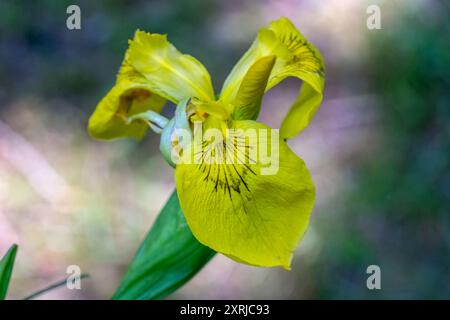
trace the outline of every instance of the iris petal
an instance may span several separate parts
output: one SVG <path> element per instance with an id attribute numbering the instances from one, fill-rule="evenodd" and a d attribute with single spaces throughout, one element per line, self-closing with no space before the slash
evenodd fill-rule
<path id="1" fill-rule="evenodd" d="M 167 39 L 165 35 L 153 34 L 137 31 L 133 40 L 132 39 L 117 77 L 116 84 L 99 103 L 89 121 L 88 130 L 91 136 L 98 139 L 111 139 L 125 137 L 142 138 L 148 130 L 148 125 L 141 121 L 126 121 L 130 116 L 150 110 L 160 112 L 167 99 L 177 104 L 183 99 L 191 97 L 200 97 L 205 100 L 212 99 L 214 95 L 209 74 L 202 64 L 193 57 L 180 53 Z"/>
<path id="2" fill-rule="evenodd" d="M 272 55 L 272 56 L 263 57 L 253 64 L 249 69 L 240 85 L 236 98 L 233 103 L 235 107 L 233 117 L 235 119 L 246 119 L 255 120 L 259 113 L 262 100 L 268 80 L 276 59 L 276 57 Z"/>
<path id="3" fill-rule="evenodd" d="M 148 129 L 148 125 L 142 122 L 128 122 L 128 118 L 133 115 L 149 110 L 160 112 L 166 100 L 157 95 L 150 90 L 146 84 L 137 82 L 123 81 L 117 83 L 100 102 L 89 120 L 88 131 L 91 136 L 97 139 L 105 139 L 107 140 L 116 138 L 129 137 L 139 139 L 143 137 Z"/>
<path id="4" fill-rule="evenodd" d="M 192 56 L 180 53 L 167 39 L 166 35 L 145 33 L 147 32 L 137 31 L 134 39 L 130 44 L 129 52 L 130 56 L 130 63 L 147 81 L 152 90 L 161 96 L 177 104 L 185 98 L 196 97 L 207 101 L 214 99 L 214 94 L 209 73 L 203 65 L 196 59 Z"/>
<path id="5" fill-rule="evenodd" d="M 252 158 L 250 150 L 243 158 L 250 161 L 234 161 L 234 163 L 217 163 L 209 161 L 214 155 L 224 155 L 230 146 L 229 142 L 210 144 L 202 150 L 206 150 L 198 163 L 181 163 L 176 166 L 175 175 L 176 184 L 182 210 L 193 233 L 201 243 L 237 261 L 258 266 L 280 266 L 289 269 L 294 250 L 307 227 L 314 201 L 315 193 L 310 174 L 303 161 L 291 151 L 284 141 L 278 138 L 279 147 L 279 167 L 275 174 L 261 175 L 261 170 L 264 166 L 259 158 Z M 250 128 L 258 133 L 262 130 L 271 130 L 267 126 L 253 121 L 233 121 L 231 128 L 245 132 Z M 241 141 L 248 141 L 245 137 L 238 134 L 235 138 Z M 272 144 L 271 137 L 266 142 Z M 246 150 L 253 146 L 249 143 Z"/>
<path id="6" fill-rule="evenodd" d="M 290 138 L 296 135 L 308 125 L 312 117 L 317 110 L 322 100 L 322 94 L 324 86 L 324 63 L 319 51 L 308 41 L 304 37 L 286 17 L 273 22 L 266 28 L 260 30 L 256 39 L 249 49 L 237 63 L 227 78 L 221 92 L 220 99 L 226 103 L 234 103 L 239 89 L 249 69 L 260 59 L 274 54 L 277 60 L 271 72 L 265 91 L 269 90 L 288 77 L 296 77 L 304 81 L 299 95 L 281 124 L 281 134 L 283 138 Z"/>

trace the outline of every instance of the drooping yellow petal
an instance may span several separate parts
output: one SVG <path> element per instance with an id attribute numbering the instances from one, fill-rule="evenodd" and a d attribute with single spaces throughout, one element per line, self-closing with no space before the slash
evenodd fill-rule
<path id="1" fill-rule="evenodd" d="M 233 103 L 246 73 L 256 61 L 265 56 L 275 55 L 277 59 L 266 87 L 266 91 L 271 89 L 284 79 L 291 76 L 304 80 L 299 96 L 291 107 L 281 126 L 281 137 L 286 138 L 291 138 L 306 127 L 322 101 L 322 95 L 324 84 L 324 63 L 319 51 L 310 43 L 303 36 L 286 17 L 273 22 L 266 28 L 260 30 L 256 39 L 250 48 L 238 62 L 225 81 L 220 98 L 225 103 Z"/>
<path id="2" fill-rule="evenodd" d="M 142 75 L 147 81 L 153 92 L 177 104 L 185 98 L 195 97 L 206 101 L 214 99 L 214 94 L 209 73 L 203 65 L 192 56 L 180 53 L 172 44 L 167 41 L 166 35 L 156 34 L 152 34 L 137 30 L 134 40 L 130 42 L 129 54 L 130 58 L 129 60 L 134 69 Z"/>
<path id="3" fill-rule="evenodd" d="M 160 112 L 167 98 L 176 103 L 185 98 L 198 96 L 205 100 L 213 98 L 213 92 L 210 77 L 203 65 L 191 56 L 182 54 L 171 44 L 167 40 L 165 35 L 153 34 L 137 31 L 133 40 L 130 41 L 130 46 L 126 53 L 125 58 L 118 74 L 116 84 L 100 102 L 97 106 L 95 111 L 89 120 L 88 131 L 92 137 L 99 139 L 111 139 L 125 137 L 142 138 L 148 129 L 148 125 L 142 121 L 129 122 L 128 117 L 149 110 Z"/>
<path id="4" fill-rule="evenodd" d="M 139 139 L 143 137 L 148 129 L 148 125 L 140 121 L 129 122 L 128 117 L 141 112 L 152 110 L 156 112 L 160 112 L 166 100 L 152 91 L 151 88 L 145 78 L 133 68 L 129 61 L 129 51 L 127 51 L 123 62 L 118 74 L 115 85 L 99 103 L 89 120 L 88 131 L 91 136 L 97 139 L 111 139 L 129 137 Z"/>
<path id="5" fill-rule="evenodd" d="M 294 250 L 307 227 L 315 196 L 314 187 L 309 173 L 303 161 L 291 151 L 285 142 L 278 137 L 273 137 L 270 128 L 262 124 L 248 120 L 246 121 L 233 121 L 229 126 L 236 131 L 223 141 L 214 138 L 205 143 L 201 157 L 194 162 L 198 152 L 185 150 L 183 156 L 184 163 L 177 164 L 175 172 L 176 186 L 182 210 L 193 233 L 200 242 L 237 261 L 258 266 L 281 266 L 289 270 Z M 255 155 L 254 151 L 265 144 L 269 147 L 265 158 L 263 154 Z M 262 142 L 252 143 L 252 133 L 256 134 Z M 229 160 L 221 163 L 211 159 L 215 157 Z M 278 142 L 279 153 L 274 143 Z M 208 119 L 203 127 L 208 127 Z"/>

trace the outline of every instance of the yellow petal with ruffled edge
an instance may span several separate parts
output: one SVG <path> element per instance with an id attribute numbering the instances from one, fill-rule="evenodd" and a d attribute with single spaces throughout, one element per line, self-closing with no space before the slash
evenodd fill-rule
<path id="1" fill-rule="evenodd" d="M 280 129 L 282 138 L 290 138 L 296 135 L 308 125 L 311 118 L 317 110 L 321 102 L 324 85 L 324 63 L 319 51 L 310 43 L 303 36 L 286 17 L 273 22 L 266 28 L 260 30 L 256 39 L 250 48 L 237 63 L 225 81 L 220 97 L 225 104 L 234 102 L 245 75 L 254 63 L 263 57 L 275 55 L 277 60 L 272 70 L 267 84 L 266 92 L 288 77 L 296 77 L 304 81 L 298 97 L 284 119 Z"/>
<path id="2" fill-rule="evenodd" d="M 289 269 L 294 250 L 307 227 L 315 196 L 314 186 L 310 174 L 303 161 L 291 151 L 285 142 L 277 137 L 279 145 L 278 169 L 269 174 L 263 175 L 261 170 L 268 167 L 257 159 L 252 159 L 252 151 L 244 152 L 240 160 L 233 163 L 214 163 L 210 158 L 218 155 L 226 157 L 226 151 L 246 140 L 247 150 L 254 149 L 249 140 L 238 132 L 234 135 L 230 135 L 226 143 L 217 142 L 203 145 L 205 152 L 197 163 L 191 163 L 198 153 L 188 148 L 183 153 L 183 163 L 176 164 L 175 179 L 180 203 L 187 222 L 196 238 L 205 245 L 239 262 L 257 266 L 279 266 Z M 248 121 L 235 121 L 230 124 L 231 128 L 244 130 L 253 129 L 259 135 L 261 129 L 268 130 L 267 126 L 256 122 Z M 277 149 L 272 146 L 272 137 L 266 133 L 269 154 Z M 207 120 L 203 128 L 210 127 Z M 239 149 L 234 154 L 239 156 Z M 238 140 L 237 144 L 229 143 Z M 221 127 L 213 123 L 213 127 Z"/>
<path id="3" fill-rule="evenodd" d="M 153 34 L 137 31 L 125 55 L 124 61 L 118 74 L 116 84 L 100 102 L 97 106 L 95 111 L 89 120 L 88 131 L 92 137 L 99 139 L 110 139 L 126 137 L 142 138 L 148 129 L 148 125 L 142 121 L 129 122 L 128 117 L 149 110 L 160 112 L 167 99 L 176 103 L 187 97 L 201 96 L 204 100 L 213 98 L 213 92 L 210 77 L 203 65 L 191 56 L 182 54 L 171 44 L 167 40 L 165 35 Z"/>
<path id="4" fill-rule="evenodd" d="M 233 103 L 234 107 L 233 112 L 233 118 L 237 119 L 256 120 L 259 113 L 266 86 L 272 69 L 276 60 L 275 56 L 271 55 L 271 56 L 264 57 L 258 60 L 250 67 L 243 80 L 237 93 L 236 98 Z"/>
<path id="5" fill-rule="evenodd" d="M 185 98 L 197 98 L 207 101 L 214 99 L 214 94 L 209 73 L 203 65 L 192 56 L 180 53 L 172 44 L 167 41 L 167 35 L 153 34 L 137 31 L 134 39 L 130 44 L 129 52 L 131 65 L 146 79 L 153 92 L 168 99 L 176 104 Z"/>

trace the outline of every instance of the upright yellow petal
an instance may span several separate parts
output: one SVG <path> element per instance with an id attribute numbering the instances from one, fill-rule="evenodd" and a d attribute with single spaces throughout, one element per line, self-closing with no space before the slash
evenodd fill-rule
<path id="1" fill-rule="evenodd" d="M 277 60 L 273 68 L 266 87 L 266 92 L 288 77 L 296 77 L 304 81 L 298 97 L 290 109 L 281 126 L 281 134 L 283 138 L 291 138 L 306 127 L 322 101 L 322 94 L 324 86 L 324 63 L 319 51 L 310 43 L 303 36 L 286 17 L 273 22 L 266 28 L 260 30 L 256 39 L 250 48 L 238 62 L 225 81 L 220 97 L 224 103 L 233 103 L 246 73 L 256 61 L 266 56 L 275 55 Z"/>
<path id="2" fill-rule="evenodd" d="M 209 73 L 203 65 L 192 56 L 180 53 L 172 44 L 167 41 L 166 35 L 156 34 L 152 34 L 141 31 L 137 31 L 134 39 L 130 44 L 129 52 L 131 66 L 146 79 L 153 92 L 154 92 L 176 104 L 185 98 L 195 97 L 206 101 L 214 99 L 214 94 Z"/>
<path id="3" fill-rule="evenodd" d="M 200 242 L 237 261 L 258 266 L 281 266 L 289 270 L 294 250 L 307 227 L 315 196 L 314 187 L 309 173 L 303 161 L 292 152 L 284 141 L 269 134 L 270 128 L 262 124 L 250 120 L 245 121 L 234 121 L 228 126 L 237 131 L 224 142 L 216 141 L 202 144 L 204 152 L 198 162 L 190 163 L 186 159 L 198 154 L 194 152 L 184 152 L 185 163 L 177 164 L 175 172 L 176 186 L 182 210 L 193 233 Z M 261 156 L 257 156 L 251 151 L 255 146 L 248 137 L 252 129 L 258 137 L 264 132 L 267 144 L 270 157 L 279 155 L 277 167 L 272 171 L 262 171 L 273 165 L 263 161 Z M 218 163 L 210 160 L 216 156 L 228 158 L 230 148 L 234 150 L 234 161 Z M 278 142 L 279 152 L 276 152 L 276 144 L 272 142 Z M 208 119 L 203 127 L 208 127 Z"/>
<path id="4" fill-rule="evenodd" d="M 271 55 L 271 56 L 264 57 L 255 62 L 248 70 L 238 90 L 236 98 L 233 103 L 235 107 L 233 117 L 235 119 L 255 120 L 259 113 L 264 92 L 269 79 L 270 74 L 276 60 L 275 56 Z"/>

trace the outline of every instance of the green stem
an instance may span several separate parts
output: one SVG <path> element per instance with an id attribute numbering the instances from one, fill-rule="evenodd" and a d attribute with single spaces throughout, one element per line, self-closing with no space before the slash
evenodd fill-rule
<path id="1" fill-rule="evenodd" d="M 23 300 L 31 300 L 51 290 L 55 289 L 64 285 L 67 283 L 67 279 L 63 279 L 65 280 L 62 280 L 53 284 L 52 284 L 45 288 L 35 292 L 24 298 Z M 91 276 L 88 274 L 81 274 L 80 276 L 80 280 L 83 279 L 88 278 Z"/>

